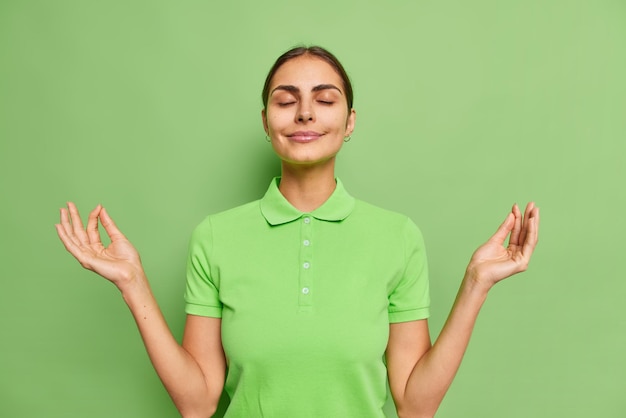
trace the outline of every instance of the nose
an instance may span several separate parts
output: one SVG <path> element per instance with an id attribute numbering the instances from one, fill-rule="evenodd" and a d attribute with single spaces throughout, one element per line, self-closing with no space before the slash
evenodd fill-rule
<path id="1" fill-rule="evenodd" d="M 312 121 L 312 116 L 311 112 L 307 111 L 305 112 L 300 112 L 300 113 L 298 117 L 298 121 L 301 122 L 308 121 Z"/>
<path id="2" fill-rule="evenodd" d="M 298 109 L 297 116 L 297 122 L 302 123 L 310 122 L 314 120 L 314 113 L 312 108 L 310 105 L 303 103 L 302 102 Z"/>

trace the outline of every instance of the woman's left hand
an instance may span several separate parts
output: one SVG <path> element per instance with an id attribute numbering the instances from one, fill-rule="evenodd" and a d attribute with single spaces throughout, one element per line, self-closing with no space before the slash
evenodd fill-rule
<path id="1" fill-rule="evenodd" d="M 539 219 L 539 208 L 535 207 L 534 201 L 527 205 L 523 217 L 518 206 L 514 205 L 511 212 L 492 237 L 475 251 L 467 268 L 467 276 L 478 284 L 486 286 L 487 290 L 500 281 L 514 274 L 525 271 L 538 241 Z M 510 234 L 508 246 L 504 246 L 505 240 Z"/>

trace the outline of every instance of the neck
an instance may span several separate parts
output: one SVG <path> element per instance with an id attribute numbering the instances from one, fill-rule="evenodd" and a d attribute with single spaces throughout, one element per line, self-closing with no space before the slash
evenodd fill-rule
<path id="1" fill-rule="evenodd" d="M 282 175 L 279 187 L 280 191 L 287 200 L 292 205 L 301 212 L 311 212 L 321 206 L 331 195 L 335 189 L 336 185 L 334 174 L 334 159 L 326 164 L 307 167 L 290 165 L 283 162 L 282 167 Z"/>

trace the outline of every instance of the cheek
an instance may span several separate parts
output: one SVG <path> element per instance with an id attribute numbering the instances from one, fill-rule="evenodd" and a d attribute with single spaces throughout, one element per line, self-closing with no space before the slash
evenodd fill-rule
<path id="1" fill-rule="evenodd" d="M 344 112 L 338 112 L 334 110 L 326 110 L 318 111 L 317 116 L 318 116 L 318 120 L 323 119 L 328 125 L 333 127 L 338 130 L 342 130 L 345 129 L 347 120 L 347 114 Z"/>
<path id="2" fill-rule="evenodd" d="M 348 122 L 346 114 L 341 116 L 337 116 L 334 121 L 334 127 L 335 125 L 337 131 L 344 132 L 347 126 L 347 122 Z"/>
<path id="3" fill-rule="evenodd" d="M 286 124 L 286 119 L 287 119 L 284 115 L 280 114 L 271 114 L 267 116 L 267 120 L 268 128 L 271 131 L 275 131 L 279 130 L 285 126 Z"/>

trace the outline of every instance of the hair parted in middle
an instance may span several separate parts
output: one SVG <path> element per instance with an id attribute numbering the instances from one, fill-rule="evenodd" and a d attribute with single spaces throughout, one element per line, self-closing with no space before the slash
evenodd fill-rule
<path id="1" fill-rule="evenodd" d="M 276 72 L 282 65 L 291 60 L 303 56 L 310 56 L 320 58 L 329 64 L 338 74 L 342 78 L 344 92 L 346 96 L 348 111 L 352 110 L 353 104 L 353 91 L 351 82 L 343 66 L 337 58 L 329 51 L 319 46 L 299 46 L 291 49 L 280 56 L 275 62 L 268 73 L 263 88 L 262 94 L 263 108 L 267 109 L 270 85 L 272 81 L 273 77 Z"/>

